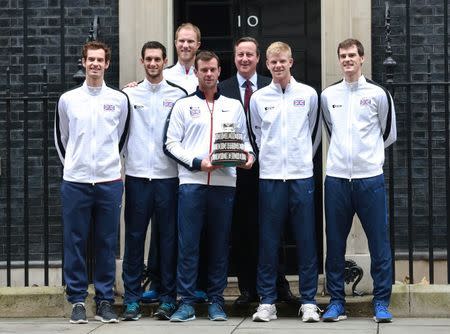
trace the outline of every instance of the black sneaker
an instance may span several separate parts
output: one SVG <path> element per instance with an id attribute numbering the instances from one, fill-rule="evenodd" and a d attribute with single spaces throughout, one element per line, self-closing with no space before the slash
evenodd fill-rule
<path id="1" fill-rule="evenodd" d="M 99 302 L 101 303 L 97 305 L 97 310 L 96 312 L 95 319 L 100 321 L 104 323 L 118 323 L 119 321 L 118 317 L 114 311 L 110 302 L 104 300 L 104 301 Z"/>
<path id="2" fill-rule="evenodd" d="M 154 314 L 154 316 L 160 320 L 170 320 L 170 318 L 173 314 L 175 312 L 176 308 L 175 304 L 171 303 L 161 303 L 158 308 Z"/>
<path id="3" fill-rule="evenodd" d="M 140 307 L 138 303 L 137 302 L 133 302 L 125 305 L 125 309 L 122 316 L 122 319 L 126 321 L 134 320 L 136 321 L 140 319 L 141 318 Z"/>
<path id="4" fill-rule="evenodd" d="M 75 324 L 84 324 L 88 323 L 88 321 L 86 317 L 86 312 L 85 307 L 83 303 L 76 303 L 72 305 L 72 312 L 70 320 L 70 323 Z"/>

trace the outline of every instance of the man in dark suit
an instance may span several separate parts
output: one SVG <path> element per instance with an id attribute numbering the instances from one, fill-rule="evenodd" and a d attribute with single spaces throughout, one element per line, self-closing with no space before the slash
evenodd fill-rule
<path id="1" fill-rule="evenodd" d="M 256 290 L 256 273 L 258 257 L 258 197 L 259 165 L 256 161 L 250 170 L 237 169 L 237 177 L 232 232 L 232 246 L 231 257 L 237 271 L 239 289 L 241 294 L 235 301 L 235 305 L 243 305 L 253 302 L 259 301 Z M 225 96 L 240 100 L 245 110 L 249 135 L 252 145 L 256 149 L 249 123 L 248 105 L 252 92 L 269 84 L 271 79 L 256 73 L 256 68 L 260 58 L 258 43 L 253 37 L 242 37 L 234 45 L 234 60 L 237 71 L 236 75 L 219 83 L 219 91 Z M 280 263 L 277 280 L 278 300 L 297 304 L 297 298 L 291 293 L 289 284 L 284 275 L 283 259 L 280 255 Z"/>

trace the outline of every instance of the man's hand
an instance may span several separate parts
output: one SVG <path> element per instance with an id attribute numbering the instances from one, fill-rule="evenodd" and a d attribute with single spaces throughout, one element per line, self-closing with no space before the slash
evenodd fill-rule
<path id="1" fill-rule="evenodd" d="M 251 169 L 254 162 L 254 155 L 249 153 L 248 151 L 243 151 L 245 152 L 247 156 L 247 160 L 245 164 L 240 165 L 237 167 L 244 169 Z"/>
<path id="2" fill-rule="evenodd" d="M 201 163 L 201 171 L 210 172 L 211 172 L 217 169 L 222 168 L 222 166 L 216 165 L 212 165 L 212 164 L 209 158 L 204 158 Z"/>
<path id="3" fill-rule="evenodd" d="M 135 81 L 128 83 L 122 88 L 132 88 L 137 86 L 139 84 Z"/>

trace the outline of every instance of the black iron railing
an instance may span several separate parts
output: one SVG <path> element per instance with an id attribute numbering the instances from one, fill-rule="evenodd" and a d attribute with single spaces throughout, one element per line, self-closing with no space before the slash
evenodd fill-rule
<path id="1" fill-rule="evenodd" d="M 419 239 L 427 239 L 425 260 L 428 260 L 428 272 L 430 284 L 435 282 L 435 254 L 437 249 L 441 258 L 447 262 L 447 282 L 450 283 L 450 264 L 447 257 L 450 252 L 450 199 L 449 128 L 449 91 L 450 85 L 448 73 L 448 14 L 444 15 L 444 81 L 431 80 L 433 75 L 430 57 L 427 58 L 426 79 L 421 81 L 394 82 L 394 71 L 396 63 L 392 57 L 390 15 L 389 2 L 386 2 L 385 28 L 386 32 L 386 57 L 384 62 L 385 70 L 385 84 L 393 96 L 397 111 L 398 142 L 388 149 L 387 157 L 389 210 L 389 219 L 394 271 L 393 280 L 396 276 L 395 261 L 404 250 L 398 244 L 398 239 L 407 239 L 408 278 L 414 284 L 414 261 L 420 257 L 424 259 L 424 244 L 417 252 L 415 245 Z M 410 3 L 406 0 L 406 77 L 411 80 L 410 41 Z M 422 194 L 420 204 L 426 207 L 418 214 L 417 192 Z M 448 13 L 448 2 L 444 1 L 444 13 Z M 416 137 L 419 132 L 424 137 L 420 140 Z M 407 229 L 403 229 L 404 225 L 399 224 L 406 221 Z M 426 234 L 420 230 L 426 228 Z M 420 238 L 415 234 L 420 234 Z"/>
<path id="2" fill-rule="evenodd" d="M 30 267 L 42 268 L 43 281 L 44 285 L 49 285 L 50 267 L 62 267 L 64 257 L 62 245 L 62 226 L 60 212 L 59 195 L 59 187 L 62 168 L 53 145 L 53 124 L 55 105 L 59 96 L 66 86 L 65 80 L 64 30 L 61 26 L 61 82 L 56 91 L 50 92 L 47 68 L 43 65 L 39 81 L 34 75 L 33 90 L 29 89 L 30 84 L 28 71 L 27 0 L 23 5 L 24 45 L 23 50 L 23 88 L 18 92 L 13 92 L 10 67 L 6 71 L 6 83 L 4 93 L 0 95 L 0 118 L 0 123 L 4 123 L 4 128 L 0 130 L 4 143 L 1 148 L 1 169 L 5 172 L 0 177 L 0 190 L 4 199 L 4 213 L 0 227 L 2 241 L 2 257 L 0 257 L 0 270 L 6 270 L 6 286 L 12 286 L 12 270 L 17 269 L 23 270 L 23 286 L 30 286 Z M 88 278 L 92 282 L 94 267 L 94 227 L 92 223 L 88 242 L 87 255 Z M 96 40 L 100 34 L 100 17 L 94 16 L 86 41 Z M 78 84 L 82 82 L 85 76 L 79 59 L 78 70 L 73 76 L 73 80 Z M 64 21 L 64 1 L 61 1 L 61 25 Z M 61 283 L 64 284 L 64 276 Z"/>
<path id="3" fill-rule="evenodd" d="M 30 166 L 30 159 L 36 156 L 30 157 L 30 153 L 33 149 L 30 145 L 30 126 L 29 122 L 30 114 L 33 113 L 33 122 L 38 122 L 38 135 L 35 130 L 32 137 L 40 137 L 42 144 L 42 154 L 39 159 L 42 163 L 42 189 L 38 197 L 33 195 L 33 201 L 41 204 L 43 229 L 42 233 L 44 284 L 48 286 L 49 280 L 49 165 L 49 144 L 50 128 L 52 123 L 49 119 L 49 106 L 55 103 L 58 95 L 48 93 L 48 78 L 45 66 L 42 71 L 42 88 L 40 93 L 12 96 L 11 91 L 11 77 L 9 67 L 6 72 L 7 83 L 5 95 L 0 97 L 0 105 L 5 111 L 5 166 L 6 213 L 5 211 L 6 222 L 5 226 L 6 240 L 5 246 L 6 252 L 6 285 L 11 286 L 12 254 L 12 245 L 18 245 L 12 240 L 13 220 L 13 203 L 12 189 L 18 187 L 11 182 L 19 178 L 12 175 L 11 171 L 15 170 L 18 162 L 11 159 L 11 153 L 15 148 L 11 140 L 13 133 L 12 123 L 18 120 L 12 120 L 12 112 L 16 114 L 15 118 L 22 119 L 23 150 L 21 148 L 23 164 L 22 186 L 22 198 L 17 202 L 22 202 L 22 211 L 23 233 L 19 236 L 23 237 L 23 260 L 22 265 L 24 269 L 24 285 L 29 286 L 30 252 L 30 227 L 31 223 L 29 211 L 32 206 L 30 200 L 30 178 L 36 176 L 29 173 L 33 166 Z M 22 110 L 19 117 L 17 110 Z M 16 258 L 14 262 L 21 262 Z M 38 192 L 34 191 L 34 195 Z"/>

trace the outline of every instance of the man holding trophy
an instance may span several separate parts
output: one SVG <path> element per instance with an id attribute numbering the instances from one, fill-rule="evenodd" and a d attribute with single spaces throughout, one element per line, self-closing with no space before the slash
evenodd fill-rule
<path id="1" fill-rule="evenodd" d="M 255 158 L 247 135 L 246 120 L 241 103 L 237 100 L 221 96 L 217 89 L 217 83 L 220 72 L 220 61 L 215 53 L 207 51 L 202 51 L 197 54 L 195 62 L 195 72 L 199 82 L 199 87 L 195 93 L 176 102 L 168 118 L 164 143 L 164 152 L 178 163 L 180 181 L 178 211 L 178 247 L 177 290 L 180 300 L 180 306 L 170 319 L 174 322 L 183 322 L 195 319 L 195 310 L 193 306 L 196 299 L 195 293 L 198 271 L 200 238 L 202 229 L 206 226 L 206 233 L 208 253 L 208 282 L 207 293 L 210 304 L 208 308 L 209 320 L 227 320 L 227 316 L 223 308 L 224 304 L 223 292 L 227 283 L 228 255 L 229 241 L 236 181 L 236 172 L 235 165 L 247 169 L 251 168 Z M 214 152 L 218 159 L 211 160 L 214 148 L 220 152 Z"/>

